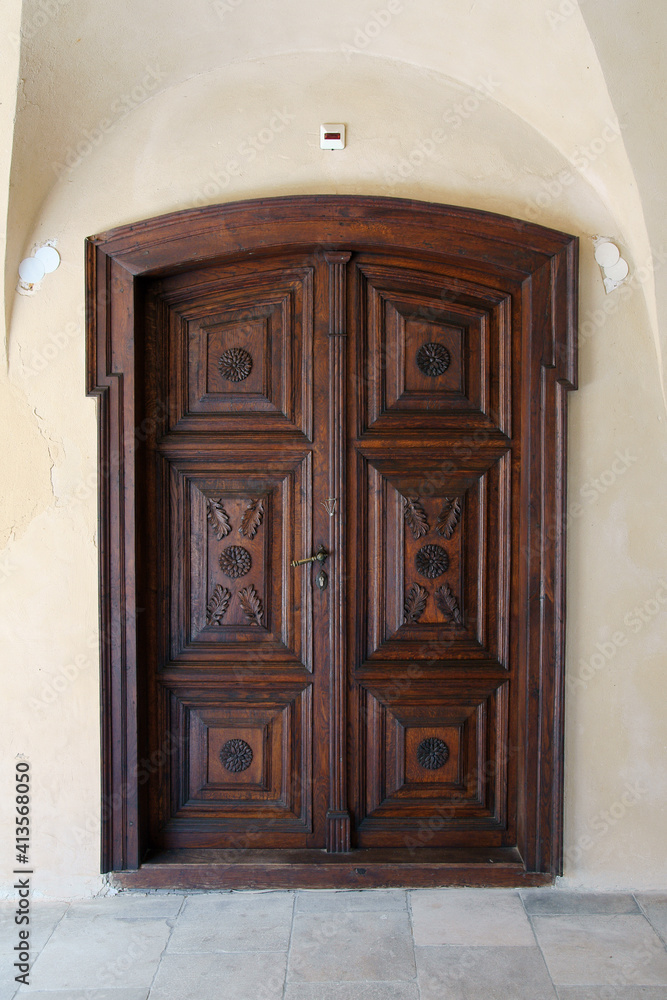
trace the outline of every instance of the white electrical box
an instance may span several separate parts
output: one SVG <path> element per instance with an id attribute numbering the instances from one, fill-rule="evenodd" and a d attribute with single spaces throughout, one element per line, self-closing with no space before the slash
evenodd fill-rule
<path id="1" fill-rule="evenodd" d="M 320 125 L 320 148 L 332 150 L 345 148 L 345 136 L 346 128 L 345 124 L 333 124 L 329 123 Z"/>

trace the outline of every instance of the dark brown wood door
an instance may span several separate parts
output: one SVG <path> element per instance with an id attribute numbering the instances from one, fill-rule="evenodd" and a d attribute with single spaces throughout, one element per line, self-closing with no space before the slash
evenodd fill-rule
<path id="1" fill-rule="evenodd" d="M 336 586 L 315 587 L 320 562 L 295 569 L 290 562 L 312 555 L 320 545 L 330 550 L 330 521 L 320 501 L 329 496 L 331 426 L 326 315 L 326 263 L 312 254 L 288 255 L 188 273 L 155 284 L 146 303 L 150 339 L 151 407 L 168 398 L 169 432 L 154 439 L 148 470 L 151 581 L 150 640 L 146 649 L 151 662 L 151 745 L 158 747 L 166 740 L 174 750 L 154 789 L 152 809 L 153 841 L 160 845 L 221 848 L 323 846 L 327 791 L 320 786 L 327 771 L 330 601 Z M 328 578 L 336 571 L 333 555 L 324 568 Z"/>
<path id="2" fill-rule="evenodd" d="M 124 228 L 89 243 L 90 390 L 100 392 L 102 460 L 121 474 L 102 479 L 103 740 L 105 765 L 104 869 L 144 868 L 123 885 L 367 885 L 545 881 L 559 871 L 561 856 L 565 394 L 574 383 L 576 241 L 571 237 L 482 213 L 385 199 L 306 197 L 217 207 Z"/>
<path id="3" fill-rule="evenodd" d="M 509 582 L 519 543 L 512 495 L 519 488 L 520 436 L 512 437 L 512 323 L 505 296 L 413 256 L 343 251 L 277 255 L 184 273 L 154 284 L 147 299 L 149 410 L 168 398 L 169 430 L 153 440 L 146 485 L 150 584 L 151 746 L 170 745 L 170 764 L 153 790 L 153 841 L 161 847 L 310 847 L 503 846 L 517 840 L 510 805 L 515 779 L 512 758 L 512 642 L 516 651 Z M 291 566 L 323 549 L 326 560 Z"/>

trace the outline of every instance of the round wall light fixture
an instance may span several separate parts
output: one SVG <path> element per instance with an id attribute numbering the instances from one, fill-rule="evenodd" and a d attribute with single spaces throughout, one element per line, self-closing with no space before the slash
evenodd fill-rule
<path id="1" fill-rule="evenodd" d="M 19 280 L 16 291 L 24 295 L 31 295 L 35 293 L 39 284 L 46 274 L 54 272 L 59 266 L 61 261 L 60 255 L 53 243 L 49 242 L 34 247 L 31 256 L 24 258 L 20 263 L 18 268 Z"/>
<path id="2" fill-rule="evenodd" d="M 593 242 L 595 259 L 602 271 L 605 289 L 608 294 L 625 281 L 629 273 L 629 267 L 627 262 L 621 255 L 619 247 L 608 237 L 596 237 Z"/>

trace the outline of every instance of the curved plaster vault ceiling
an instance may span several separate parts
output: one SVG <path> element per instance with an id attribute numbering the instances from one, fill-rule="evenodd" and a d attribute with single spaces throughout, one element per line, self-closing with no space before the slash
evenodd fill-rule
<path id="1" fill-rule="evenodd" d="M 170 168 L 189 153 L 182 142 L 168 153 L 151 139 L 151 127 L 136 129 L 135 122 L 154 119 L 156 130 L 170 119 L 189 123 L 190 148 L 224 166 L 230 141 L 244 121 L 252 127 L 253 113 L 288 92 L 290 79 L 298 83 L 293 113 L 306 150 L 315 145 L 319 120 L 349 120 L 348 170 L 329 170 L 327 190 L 378 189 L 377 163 L 387 154 L 396 162 L 415 148 L 401 139 L 417 107 L 423 123 L 424 101 L 430 102 L 435 127 L 456 91 L 470 108 L 481 93 L 484 112 L 462 120 L 463 129 L 480 151 L 479 163 L 471 165 L 471 181 L 484 177 L 483 143 L 502 147 L 508 112 L 553 149 L 553 161 L 528 165 L 555 192 L 554 163 L 585 178 L 615 222 L 614 236 L 626 245 L 632 262 L 646 262 L 650 248 L 637 186 L 603 73 L 587 24 L 574 0 L 513 0 L 510 6 L 487 0 L 462 4 L 451 0 L 362 0 L 341 0 L 333 5 L 295 0 L 281 5 L 269 0 L 195 0 L 191 3 L 123 0 L 113 4 L 91 4 L 86 0 L 24 0 L 22 12 L 22 42 L 8 209 L 6 280 L 11 291 L 19 258 L 42 233 L 45 205 L 88 171 L 92 184 L 117 182 L 119 164 L 103 169 L 113 146 L 136 160 L 126 165 L 130 179 L 145 171 L 163 191 L 155 212 L 189 206 L 196 201 L 171 183 Z M 530 141 L 523 148 L 501 150 L 506 166 L 492 178 L 489 170 L 487 190 L 497 189 L 494 210 L 522 216 L 521 205 L 503 196 L 503 169 L 516 170 L 530 158 Z M 428 197 L 463 204 L 476 193 L 450 181 L 448 152 L 439 156 L 441 187 Z M 88 232 L 127 222 L 128 199 L 107 215 L 89 214 Z M 530 219 L 567 228 L 557 195 Z M 300 170 L 300 190 L 323 190 L 320 172 Z M 658 348 L 653 277 L 643 284 Z M 279 170 L 267 178 L 261 193 L 287 193 Z M 229 200 L 221 185 L 208 201 Z M 408 84 L 397 109 L 395 87 Z M 210 171 L 210 167 L 191 189 L 200 191 Z M 86 151 L 84 170 L 77 161 L 77 149 Z M 396 195 L 414 194 L 398 185 Z M 301 106 L 310 116 L 298 118 Z M 579 170 L 570 162 L 579 155 Z"/>

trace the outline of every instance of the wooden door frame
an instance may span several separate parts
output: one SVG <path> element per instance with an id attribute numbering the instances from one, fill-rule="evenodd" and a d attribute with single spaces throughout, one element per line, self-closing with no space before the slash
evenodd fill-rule
<path id="1" fill-rule="evenodd" d="M 521 397 L 528 466 L 522 503 L 531 511 L 525 538 L 525 642 L 529 675 L 521 692 L 524 728 L 519 772 L 521 780 L 518 862 L 494 873 L 452 862 L 449 870 L 420 865 L 421 876 L 379 865 L 373 873 L 347 865 L 340 855 L 320 880 L 307 878 L 298 864 L 271 884 L 373 885 L 428 884 L 533 884 L 551 881 L 562 869 L 566 413 L 567 391 L 576 387 L 577 272 L 578 239 L 526 222 L 480 211 L 392 198 L 318 195 L 253 200 L 183 211 L 119 228 L 86 240 L 87 393 L 99 399 L 99 504 L 102 770 L 102 872 L 129 872 L 124 884 L 242 885 L 248 878 L 231 872 L 212 880 L 205 859 L 191 867 L 189 876 L 142 874 L 142 790 L 154 761 L 143 759 L 138 748 L 140 681 L 137 671 L 137 554 L 141 546 L 135 524 L 135 449 L 150 422 L 164 415 L 141 412 L 141 352 L 134 349 L 141 336 L 138 303 L 142 280 L 275 249 L 361 250 L 403 247 L 438 261 L 504 276 L 520 288 L 524 367 L 529 376 Z"/>

